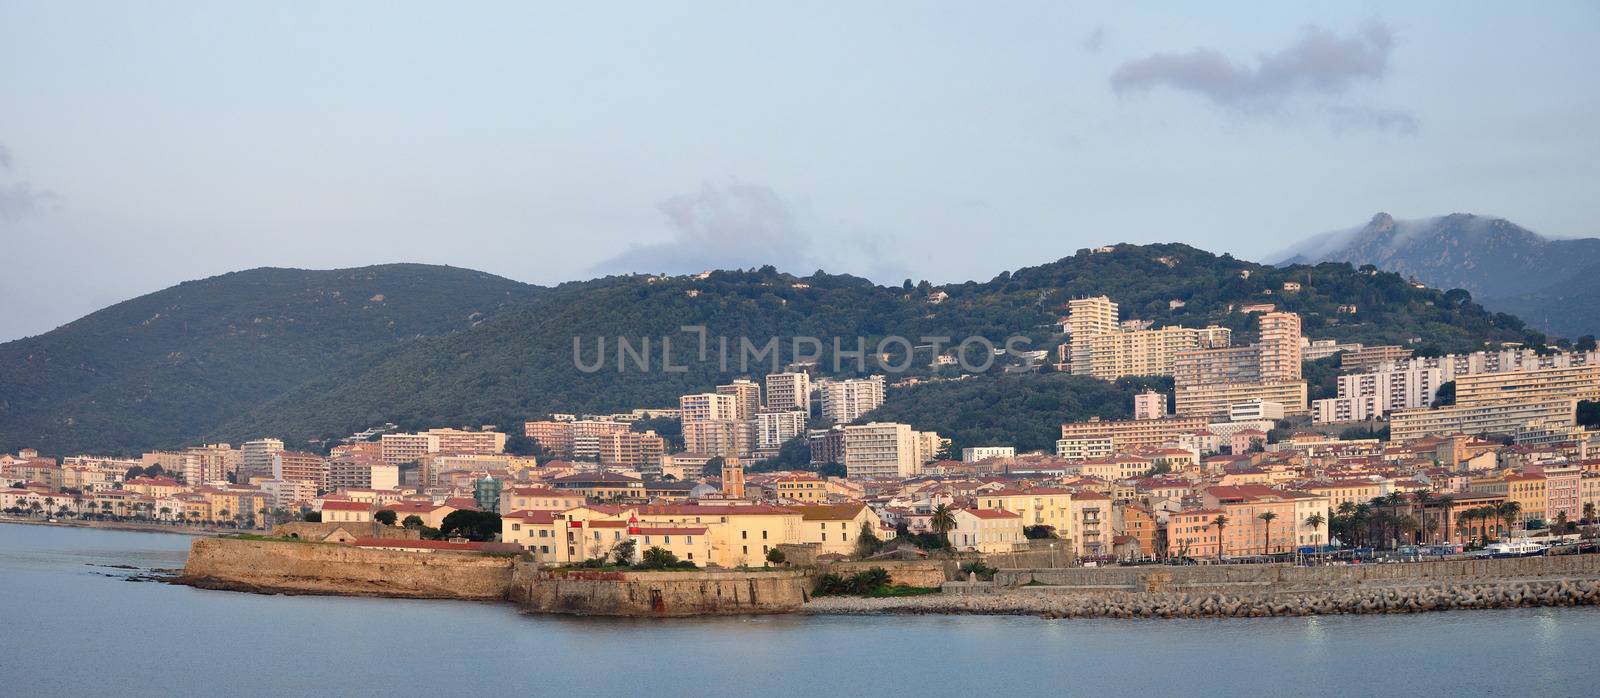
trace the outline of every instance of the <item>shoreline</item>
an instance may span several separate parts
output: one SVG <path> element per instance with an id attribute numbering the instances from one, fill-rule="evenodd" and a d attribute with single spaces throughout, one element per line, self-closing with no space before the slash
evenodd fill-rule
<path id="1" fill-rule="evenodd" d="M 146 524 L 122 522 L 78 521 L 57 521 L 53 522 L 36 519 L 20 518 L 0 515 L 0 524 L 11 524 L 135 532 L 176 534 L 194 537 L 222 537 L 244 532 L 240 530 L 224 529 L 193 528 L 155 524 Z"/>
<path id="2" fill-rule="evenodd" d="M 1514 579 L 1460 583 L 1417 582 L 1408 584 L 1250 592 L 1132 592 L 1114 591 L 1087 593 L 1058 592 L 1042 586 L 1032 591 L 1015 589 L 986 594 L 946 594 L 897 598 L 823 597 L 806 604 L 800 613 L 816 615 L 1032 615 L 1048 618 L 1236 618 L 1331 615 L 1403 614 L 1459 610 L 1600 605 L 1600 577 L 1572 578 Z"/>

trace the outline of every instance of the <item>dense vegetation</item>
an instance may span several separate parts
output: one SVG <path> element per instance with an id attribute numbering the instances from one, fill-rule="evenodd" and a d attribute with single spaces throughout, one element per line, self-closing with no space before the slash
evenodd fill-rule
<path id="1" fill-rule="evenodd" d="M 1105 293 L 1121 304 L 1123 316 L 1167 324 L 1229 326 L 1243 342 L 1254 336 L 1257 315 L 1238 312 L 1238 305 L 1266 301 L 1302 314 L 1310 337 L 1374 343 L 1415 343 L 1439 351 L 1471 350 L 1498 341 L 1542 342 L 1515 318 L 1486 312 L 1464 292 L 1417 289 L 1396 275 L 1339 264 L 1278 268 L 1217 256 L 1183 245 L 1118 246 L 1110 253 L 1079 254 L 980 282 L 935 287 L 925 282 L 882 287 L 856 277 L 816 274 L 800 278 L 771 269 L 715 272 L 706 277 L 610 277 L 543 290 L 464 270 L 410 266 L 324 272 L 258 269 L 187 284 L 107 309 L 46 335 L 0 346 L 0 449 L 34 445 L 50 452 L 127 452 L 204 440 L 241 440 L 270 434 L 295 442 L 344 435 L 391 420 L 404 428 L 449 425 L 509 425 L 550 412 L 602 412 L 674 404 L 678 395 L 742 375 L 758 375 L 793 359 L 792 336 L 823 337 L 822 373 L 833 373 L 832 337 L 848 352 L 860 336 L 869 356 L 883 336 L 987 337 L 998 344 L 1011 334 L 1028 337 L 1027 349 L 1052 350 L 1061 340 L 1058 322 L 1070 298 Z M 1123 416 L 1131 388 L 1050 375 L 1017 379 L 995 375 L 958 384 L 939 383 L 910 390 L 952 414 L 918 423 L 970 442 L 1002 441 L 1035 448 L 1064 416 Z M 618 365 L 618 336 L 651 341 L 648 372 Z M 738 338 L 780 338 L 777 354 L 740 370 Z M 583 359 L 593 361 L 598 338 L 606 338 L 606 365 L 589 373 L 574 365 L 574 337 L 581 338 Z M 920 348 L 908 374 L 932 375 L 930 349 Z M 681 327 L 704 326 L 710 339 L 706 361 L 698 360 L 698 336 Z M 719 336 L 732 338 L 727 368 L 718 361 Z M 663 372 L 663 337 L 671 339 L 673 372 Z M 888 364 L 901 364 L 905 349 L 890 344 Z M 1304 285 L 1298 293 L 1281 290 L 1291 280 Z M 949 295 L 938 304 L 928 298 L 937 289 Z M 983 415 L 986 404 L 1010 422 Z M 851 358 L 839 373 L 860 372 Z"/>
<path id="2" fill-rule="evenodd" d="M 177 445 L 214 433 L 220 424 L 316 377 L 370 364 L 420 338 L 464 331 L 537 293 L 537 288 L 476 271 L 436 266 L 402 264 L 327 271 L 262 268 L 193 281 L 105 308 L 46 334 L 0 345 L 0 446 L 10 451 L 30 445 L 52 452 L 136 452 L 141 449 Z"/>
<path id="3" fill-rule="evenodd" d="M 1114 383 L 1061 373 L 1035 375 L 978 375 L 964 380 L 926 383 L 891 392 L 883 406 L 864 417 L 862 421 L 890 421 L 907 423 L 919 430 L 931 430 L 952 439 L 950 457 L 959 458 L 961 447 L 1011 445 L 1020 452 L 1034 450 L 1053 451 L 1062 423 L 1097 417 L 1122 420 L 1131 416 L 1134 395 L 1147 388 L 1171 392 L 1171 379 L 1123 379 Z"/>

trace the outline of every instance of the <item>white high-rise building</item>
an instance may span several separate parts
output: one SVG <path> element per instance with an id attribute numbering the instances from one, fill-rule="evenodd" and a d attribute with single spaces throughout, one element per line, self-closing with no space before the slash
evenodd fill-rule
<path id="1" fill-rule="evenodd" d="M 798 410 L 774 411 L 769 410 L 756 414 L 756 426 L 757 448 L 761 450 L 776 450 L 788 441 L 806 433 L 806 413 Z"/>
<path id="2" fill-rule="evenodd" d="M 248 483 L 252 477 L 272 477 L 274 456 L 284 450 L 284 443 L 278 438 L 263 438 L 245 442 L 241 445 L 238 472 L 236 478 L 240 483 Z"/>
<path id="3" fill-rule="evenodd" d="M 765 379 L 766 396 L 765 405 L 768 409 L 779 411 L 803 411 L 809 419 L 811 412 L 811 383 L 809 374 L 801 372 L 768 374 Z"/>
<path id="4" fill-rule="evenodd" d="M 880 374 L 863 379 L 853 379 L 823 384 L 821 388 L 821 411 L 824 418 L 841 423 L 851 422 L 882 405 L 884 401 L 884 378 Z"/>
<path id="5" fill-rule="evenodd" d="M 742 420 L 754 419 L 762 404 L 760 384 L 747 379 L 737 379 L 730 384 L 716 386 L 716 394 L 732 396 L 735 401 L 735 419 Z"/>
<path id="6" fill-rule="evenodd" d="M 680 419 L 685 424 L 716 420 L 737 420 L 737 402 L 735 396 L 715 393 L 702 393 L 680 396 Z"/>
<path id="7" fill-rule="evenodd" d="M 1134 420 L 1158 419 L 1167 415 L 1167 398 L 1166 394 L 1150 390 L 1137 394 L 1134 398 Z"/>
<path id="8" fill-rule="evenodd" d="M 927 452 L 928 441 L 939 441 L 937 434 L 915 431 L 907 424 L 874 422 L 862 425 L 848 425 L 843 428 L 843 461 L 849 478 L 904 478 L 913 476 L 920 472 L 925 459 L 932 456 Z M 931 434 L 931 440 L 923 434 Z"/>

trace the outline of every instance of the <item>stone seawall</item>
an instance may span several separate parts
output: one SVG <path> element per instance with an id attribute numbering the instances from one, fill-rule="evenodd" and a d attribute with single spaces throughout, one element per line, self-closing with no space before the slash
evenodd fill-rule
<path id="1" fill-rule="evenodd" d="M 996 587 L 1017 587 L 1027 585 L 1067 587 L 1077 591 L 1155 591 L 1239 588 L 1243 587 L 1302 588 L 1344 587 L 1353 585 L 1440 581 L 1527 579 L 1543 577 L 1600 577 L 1600 555 L 1571 555 L 1500 559 L 1472 559 L 1393 564 L 1365 564 L 1318 567 L 1299 567 L 1288 565 L 1232 565 L 1154 566 L 1058 569 L 1004 569 L 995 574 Z"/>
<path id="2" fill-rule="evenodd" d="M 514 558 L 450 552 L 417 553 L 366 549 L 336 544 L 230 539 L 195 539 L 179 582 L 202 588 L 271 593 L 341 595 L 480 600 L 504 600 L 509 596 Z"/>
<path id="3" fill-rule="evenodd" d="M 1253 617 L 1426 612 L 1431 611 L 1528 607 L 1600 605 L 1600 579 L 1417 584 L 1406 586 L 1374 586 L 1306 591 L 1281 591 L 1255 590 L 1201 593 L 1104 591 L 1095 593 L 1049 593 L 1041 589 L 1015 589 L 975 595 L 942 595 L 881 599 L 823 597 L 808 605 L 806 611 L 818 614 L 956 614 L 1037 615 L 1049 618 L 1178 618 Z"/>
<path id="4" fill-rule="evenodd" d="M 937 588 L 944 584 L 947 579 L 946 565 L 940 561 L 850 561 L 830 563 L 820 570 L 824 573 L 835 573 L 844 576 L 874 568 L 881 568 L 890 574 L 892 584 L 931 588 Z"/>
<path id="5" fill-rule="evenodd" d="M 803 571 L 715 572 L 658 572 L 579 570 L 542 570 L 519 563 L 511 587 L 511 597 L 527 612 L 617 616 L 660 617 L 771 613 L 789 613 L 797 610 L 809 599 L 810 576 Z"/>

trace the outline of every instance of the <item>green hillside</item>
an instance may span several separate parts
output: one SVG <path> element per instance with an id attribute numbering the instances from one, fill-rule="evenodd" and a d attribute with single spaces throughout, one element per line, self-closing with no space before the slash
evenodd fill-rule
<path id="1" fill-rule="evenodd" d="M 981 282 L 935 287 L 925 282 L 882 287 L 859 278 L 824 274 L 798 277 L 772 269 L 715 272 L 706 277 L 611 277 L 541 289 L 477 272 L 416 264 L 333 271 L 261 269 L 192 282 L 108 308 L 45 335 L 0 345 L 0 450 L 32 445 L 50 453 L 123 452 L 209 440 L 239 441 L 269 434 L 295 441 L 342 435 L 390 420 L 404 427 L 507 424 L 550 412 L 610 411 L 676 404 L 676 396 L 742 375 L 758 376 L 770 369 L 770 360 L 741 372 L 736 359 L 725 370 L 717 359 L 716 336 L 738 337 L 781 338 L 780 364 L 789 362 L 791 336 L 840 337 L 847 349 L 861 336 L 870 353 L 882 336 L 985 336 L 999 344 L 1008 334 L 1028 336 L 1027 349 L 1051 349 L 1062 341 L 1056 326 L 1070 298 L 1105 293 L 1121 304 L 1124 317 L 1195 326 L 1216 323 L 1235 328 L 1242 342 L 1254 335 L 1256 316 L 1237 311 L 1240 304 L 1269 302 L 1304 315 L 1308 336 L 1375 343 L 1413 343 L 1430 350 L 1463 351 L 1502 341 L 1542 342 L 1514 317 L 1487 313 L 1464 293 L 1416 289 L 1399 276 L 1340 264 L 1276 268 L 1171 244 L 1117 247 L 1113 252 L 1076 255 Z M 1060 377 L 1016 386 L 1036 397 L 1058 389 L 1082 396 L 1049 406 L 1043 397 L 1018 403 L 1036 412 L 1011 440 L 1031 442 L 1040 426 L 1074 413 L 1121 415 L 1123 392 Z M 651 371 L 617 370 L 616 337 L 652 339 Z M 573 337 L 582 337 L 585 358 L 593 360 L 597 337 L 606 337 L 608 360 L 599 372 L 581 372 L 574 363 Z M 697 361 L 697 336 L 680 331 L 684 325 L 704 325 L 712 339 L 708 361 Z M 671 338 L 676 372 L 662 372 L 661 337 Z M 1004 425 L 992 425 L 972 438 L 1000 442 Z M 911 374 L 928 374 L 931 353 L 921 349 Z M 822 353 L 823 373 L 832 373 L 832 349 Z M 892 345 L 890 363 L 899 363 L 904 350 Z M 949 295 L 937 304 L 928 298 L 937 289 Z M 1291 280 L 1303 285 L 1296 293 L 1281 290 Z M 990 383 L 1008 392 L 1014 384 L 1005 379 Z M 969 410 L 958 400 L 940 410 Z"/>
<path id="2" fill-rule="evenodd" d="M 465 331 L 534 294 L 536 288 L 476 271 L 428 265 L 401 264 L 327 271 L 262 268 L 193 281 L 105 308 L 45 334 L 0 345 L 0 451 L 34 445 L 50 453 L 125 452 L 184 443 L 213 432 L 221 423 L 315 377 L 369 363 L 420 338 Z"/>
<path id="3" fill-rule="evenodd" d="M 226 424 L 215 436 L 233 438 L 266 433 L 308 438 L 344 434 L 378 422 L 393 421 L 407 427 L 446 424 L 509 424 L 548 412 L 607 412 L 647 406 L 673 406 L 677 397 L 741 375 L 736 364 L 724 372 L 716 361 L 688 361 L 682 373 L 661 372 L 658 342 L 651 372 L 618 371 L 614 355 L 600 372 L 584 373 L 573 365 L 573 336 L 583 338 L 586 356 L 592 356 L 596 337 L 673 338 L 677 365 L 693 337 L 678 331 L 683 325 L 704 325 L 711 336 L 778 338 L 786 349 L 792 336 L 865 338 L 869 351 L 882 336 L 985 336 L 998 343 L 1011 333 L 1030 337 L 1028 348 L 1049 349 L 1062 341 L 1054 326 L 1070 298 L 1104 292 L 1123 305 L 1123 316 L 1194 325 L 1217 323 L 1237 329 L 1242 340 L 1254 335 L 1257 316 L 1238 312 L 1241 303 L 1270 302 L 1305 315 L 1307 331 L 1312 337 L 1376 343 L 1408 343 L 1415 337 L 1431 349 L 1453 351 L 1477 349 L 1489 341 L 1543 341 L 1511 316 L 1487 314 L 1462 293 L 1417 289 L 1395 274 L 1355 270 L 1344 264 L 1279 268 L 1240 261 L 1175 244 L 1119 247 L 1112 253 L 1086 253 L 979 282 L 937 287 L 920 283 L 888 288 L 847 276 L 796 277 L 771 269 L 715 272 L 707 278 L 617 277 L 559 287 L 469 332 L 420 342 L 366 370 L 310 383 Z M 1299 293 L 1283 294 L 1282 285 L 1292 279 L 1304 285 Z M 939 304 L 928 303 L 928 294 L 940 288 L 950 296 Z M 832 373 L 831 351 L 823 352 L 823 373 Z M 930 355 L 920 352 L 915 363 L 925 367 Z M 1356 313 L 1339 312 L 1340 305 L 1355 305 Z M 1174 298 L 1186 302 L 1180 309 L 1168 307 Z M 968 409 L 958 402 L 937 409 Z M 1103 405 L 1084 408 L 1101 414 Z"/>

